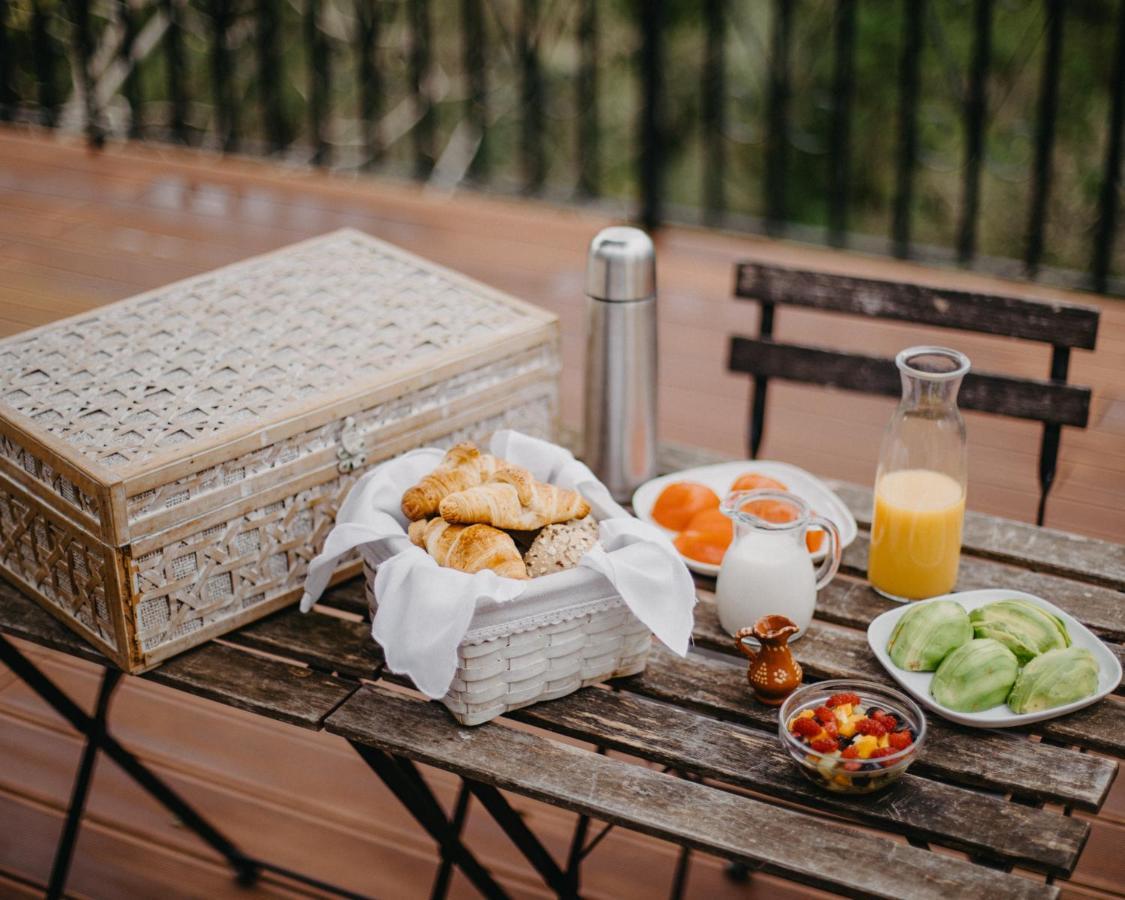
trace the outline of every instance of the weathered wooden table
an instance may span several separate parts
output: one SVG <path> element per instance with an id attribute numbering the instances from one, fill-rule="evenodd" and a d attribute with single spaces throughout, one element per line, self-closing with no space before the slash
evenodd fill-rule
<path id="1" fill-rule="evenodd" d="M 744 665 L 716 621 L 707 580 L 700 580 L 695 632 L 696 646 L 720 652 L 679 659 L 658 645 L 645 673 L 527 709 L 477 729 L 459 727 L 439 704 L 425 702 L 385 669 L 366 623 L 361 583 L 354 579 L 329 591 L 320 611 L 304 617 L 292 608 L 182 655 L 142 677 L 243 710 L 345 737 L 441 847 L 443 862 L 434 894 L 442 894 L 455 865 L 488 897 L 505 894 L 458 837 L 471 798 L 487 809 L 553 890 L 564 897 L 578 894 L 580 862 L 598 840 L 590 820 L 630 828 L 811 885 L 858 896 L 1052 896 L 1080 857 L 1090 826 L 1069 812 L 1101 808 L 1125 750 L 1125 702 L 1115 695 L 1083 711 L 1021 731 L 994 732 L 965 729 L 930 716 L 931 737 L 911 771 L 882 795 L 854 798 L 831 796 L 803 780 L 777 742 L 775 712 L 750 700 Z M 959 589 L 1006 586 L 1042 595 L 1077 616 L 1125 657 L 1125 547 L 969 512 Z M 109 700 L 121 673 L 108 667 L 94 716 L 88 715 L 54 686 L 12 642 L 0 636 L 0 658 L 87 737 L 50 887 L 61 894 L 95 759 L 102 751 L 229 860 L 244 882 L 265 868 L 301 878 L 272 863 L 247 857 L 115 740 L 107 728 Z M 816 622 L 794 649 L 809 678 L 854 677 L 888 680 L 868 649 L 862 628 L 888 606 L 864 582 L 868 540 L 863 531 L 844 556 L 842 572 L 819 596 Z M 103 658 L 8 585 L 0 583 L 0 632 L 103 664 Z M 528 796 L 581 814 L 567 861 L 555 861 L 508 803 L 500 789 Z M 451 818 L 441 809 L 415 762 L 449 770 L 462 778 L 462 790 Z M 864 488 L 837 487 L 863 526 L 868 523 L 872 497 Z M 700 463 L 699 455 L 667 450 L 665 469 Z M 672 892 L 681 891 L 688 869 L 685 849 Z M 939 846 L 964 852 L 956 856 L 932 851 Z"/>

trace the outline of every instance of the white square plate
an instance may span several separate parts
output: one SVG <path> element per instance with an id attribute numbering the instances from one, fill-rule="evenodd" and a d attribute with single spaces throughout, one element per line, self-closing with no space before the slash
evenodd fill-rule
<path id="1" fill-rule="evenodd" d="M 774 461 L 748 460 L 716 464 L 684 470 L 655 478 L 641 485 L 633 495 L 633 505 L 635 516 L 660 528 L 673 539 L 677 533 L 662 527 L 652 519 L 651 513 L 659 494 L 671 483 L 682 481 L 694 481 L 709 487 L 722 499 L 730 492 L 731 485 L 743 474 L 754 473 L 772 478 L 786 485 L 789 491 L 805 500 L 814 512 L 831 520 L 839 530 L 843 550 L 856 538 L 857 524 L 849 509 L 837 495 L 822 481 L 806 471 L 790 464 Z M 720 566 L 695 560 L 681 554 L 683 560 L 693 572 L 714 577 L 718 575 Z M 812 555 L 817 561 L 824 556 L 826 550 L 822 549 Z"/>
<path id="2" fill-rule="evenodd" d="M 1122 668 L 1116 656 L 1088 629 L 1072 616 L 1040 597 L 1016 590 L 998 589 L 983 589 L 950 594 L 923 601 L 899 605 L 877 617 L 868 628 L 868 643 L 879 661 L 896 682 L 926 708 L 952 721 L 972 727 L 999 728 L 1019 726 L 1060 716 L 1088 706 L 1105 697 L 1116 688 L 1122 678 Z M 1074 646 L 1083 647 L 1093 654 L 1099 668 L 1098 690 L 1094 695 L 1072 703 L 1033 713 L 1016 714 L 1004 703 L 983 711 L 969 713 L 955 711 L 937 702 L 929 693 L 933 672 L 910 672 L 895 665 L 885 649 L 900 618 L 919 603 L 930 603 L 939 600 L 954 600 L 968 612 L 993 602 L 1009 599 L 1023 600 L 1043 608 L 1063 621 Z"/>

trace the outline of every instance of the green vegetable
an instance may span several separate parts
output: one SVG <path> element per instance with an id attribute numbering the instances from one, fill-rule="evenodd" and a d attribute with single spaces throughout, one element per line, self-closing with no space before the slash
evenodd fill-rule
<path id="1" fill-rule="evenodd" d="M 947 708 L 963 712 L 975 712 L 991 708 L 1004 702 L 1017 678 L 1018 662 L 1012 651 L 996 640 L 986 638 L 972 640 L 956 648 L 942 661 L 933 678 L 930 689 L 932 697 Z"/>
<path id="2" fill-rule="evenodd" d="M 970 615 L 975 638 L 990 638 L 1001 642 L 1013 652 L 1022 666 L 1040 654 L 1052 649 L 1069 647 L 1070 638 L 1061 620 L 1039 607 L 1025 601 L 1014 599 L 992 603 L 974 610 Z"/>
<path id="3" fill-rule="evenodd" d="M 1020 673 L 1008 698 L 1008 704 L 1015 713 L 1036 712 L 1064 705 L 1090 696 L 1097 692 L 1099 667 L 1090 651 L 1077 647 L 1067 647 L 1048 651 L 1029 662 Z"/>
<path id="4" fill-rule="evenodd" d="M 973 634 L 969 616 L 958 603 L 947 599 L 915 605 L 900 618 L 887 645 L 887 651 L 893 662 L 901 668 L 911 671 L 932 671 L 937 669 L 943 658 L 953 650 L 971 639 Z"/>

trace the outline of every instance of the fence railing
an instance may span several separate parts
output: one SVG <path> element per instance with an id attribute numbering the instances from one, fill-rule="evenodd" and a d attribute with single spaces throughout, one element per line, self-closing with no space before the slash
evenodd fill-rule
<path id="1" fill-rule="evenodd" d="M 27 0 L 0 0 L 0 118 L 86 132 L 91 144 L 122 137 L 207 146 L 224 152 L 283 155 L 315 165 L 368 170 L 580 202 L 624 203 L 647 228 L 675 220 L 753 230 L 971 266 L 1124 294 L 1125 242 L 1118 233 L 1125 75 L 1125 0 L 767 0 L 748 4 L 721 0 Z"/>

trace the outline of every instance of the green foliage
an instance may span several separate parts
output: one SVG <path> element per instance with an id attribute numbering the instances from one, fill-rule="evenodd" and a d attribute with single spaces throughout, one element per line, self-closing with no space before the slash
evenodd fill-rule
<path id="1" fill-rule="evenodd" d="M 733 225 L 765 215 L 768 94 L 777 2 L 724 2 L 724 133 L 702 133 L 706 0 L 592 0 L 596 4 L 598 186 L 603 197 L 631 205 L 637 198 L 638 151 L 640 18 L 662 6 L 663 193 L 671 216 L 699 220 L 706 168 L 722 146 L 724 211 Z M 545 195 L 571 199 L 578 184 L 580 125 L 591 112 L 578 107 L 580 0 L 480 0 L 485 30 L 484 53 L 489 109 L 487 187 L 516 191 L 523 186 L 528 152 L 539 142 L 546 162 Z M 1046 264 L 1081 270 L 1089 265 L 1106 149 L 1110 81 L 1118 12 L 1117 0 L 1067 1 L 1057 127 L 1046 229 Z M 979 254 L 1021 258 L 1026 248 L 1045 24 L 1044 0 L 995 0 L 977 246 Z M 911 224 L 914 242 L 948 248 L 956 244 L 963 202 L 965 162 L 965 99 L 974 44 L 974 0 L 926 0 L 916 121 L 917 149 Z M 900 89 L 906 0 L 857 0 L 847 213 L 850 232 L 885 239 L 890 233 L 900 135 Z M 411 0 L 322 0 L 317 33 L 329 46 L 331 82 L 328 129 L 336 166 L 364 164 L 356 43 L 356 2 L 375 2 L 379 20 L 377 49 L 384 152 L 379 169 L 407 177 L 413 170 L 411 67 Z M 784 188 L 786 219 L 793 225 L 823 230 L 829 221 L 837 0 L 783 0 L 791 3 Z M 42 0 L 52 52 L 36 55 L 31 0 L 16 0 L 7 7 L 14 91 L 26 116 L 36 118 L 41 99 L 66 100 L 72 31 L 63 2 Z M 467 87 L 462 17 L 467 0 L 429 0 L 431 68 L 424 87 L 434 102 L 435 152 L 439 158 L 466 119 Z M 304 0 L 272 0 L 277 18 L 281 126 L 297 159 L 306 153 L 310 75 Z M 243 149 L 252 152 L 268 147 L 262 99 L 258 18 L 271 0 L 231 0 L 235 16 L 229 36 Z M 212 0 L 188 0 L 180 12 L 189 129 L 193 142 L 212 143 L 214 93 L 211 86 Z M 153 43 L 137 65 L 145 135 L 158 140 L 168 137 L 169 89 L 165 37 Z M 518 51 L 519 22 L 527 14 L 542 83 L 540 134 L 526 135 L 521 97 L 523 62 Z M 116 43 L 118 0 L 94 5 L 95 46 Z M 153 27 L 167 0 L 131 2 L 139 32 Z M 128 120 L 117 97 L 106 112 L 110 133 L 124 133 Z M 1121 269 L 1124 238 L 1114 259 Z"/>

